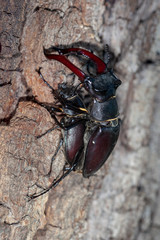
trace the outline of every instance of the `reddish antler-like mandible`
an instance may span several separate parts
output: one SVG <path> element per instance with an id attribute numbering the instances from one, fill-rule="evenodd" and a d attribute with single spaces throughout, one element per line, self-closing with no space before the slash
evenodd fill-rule
<path id="1" fill-rule="evenodd" d="M 78 76 L 82 83 L 87 76 L 86 74 L 72 63 L 69 61 L 67 57 L 62 55 L 63 54 L 59 55 L 55 54 L 51 54 L 52 50 L 56 50 L 52 48 L 54 47 L 52 47 L 48 49 L 44 49 L 44 53 L 45 55 L 48 59 L 52 59 L 56 60 L 60 62 L 66 66 L 73 72 Z"/>
<path id="2" fill-rule="evenodd" d="M 104 73 L 104 72 L 106 68 L 106 64 L 98 57 L 92 53 L 84 49 L 78 48 L 74 48 L 62 49 L 54 47 L 52 48 L 60 53 L 58 54 L 62 54 L 75 53 L 78 55 L 81 55 L 86 57 L 92 60 L 96 66 L 97 68 L 97 74 L 101 74 Z"/>

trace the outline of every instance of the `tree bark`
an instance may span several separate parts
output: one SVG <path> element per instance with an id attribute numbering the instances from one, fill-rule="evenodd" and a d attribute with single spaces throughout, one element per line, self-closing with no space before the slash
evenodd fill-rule
<path id="1" fill-rule="evenodd" d="M 160 67 L 159 37 L 160 29 L 160 7 L 158 1 L 151 2 L 147 0 L 135 1 L 122 0 L 122 1 L 83 0 L 33 1 L 0 0 L 1 9 L 0 14 L 0 42 L 2 47 L 0 55 L 0 184 L 0 239 L 28 240 L 33 239 L 75 240 L 79 239 L 88 240 L 144 240 L 159 239 L 160 233 L 160 196 L 159 192 L 160 180 L 160 164 L 159 160 L 160 152 L 159 148 L 160 144 L 160 83 L 159 79 Z M 120 138 L 109 160 L 110 164 L 105 163 L 95 176 L 85 179 L 78 173 L 72 173 L 54 189 L 48 193 L 32 201 L 28 201 L 27 195 L 45 188 L 63 171 L 65 160 L 62 147 L 53 163 L 51 177 L 46 176 L 50 168 L 51 159 L 57 148 L 60 137 L 60 131 L 56 130 L 49 133 L 40 138 L 35 138 L 54 126 L 55 122 L 44 108 L 30 101 L 18 101 L 23 97 L 35 95 L 40 102 L 51 103 L 55 100 L 49 89 L 44 84 L 35 70 L 41 67 L 45 78 L 56 89 L 59 83 L 70 81 L 70 71 L 60 63 L 53 61 L 48 61 L 43 54 L 43 48 L 62 44 L 67 46 L 79 42 L 84 43 L 97 51 L 108 43 L 115 55 L 115 70 L 117 75 L 122 81 L 122 85 L 117 91 L 121 120 L 122 118 Z"/>

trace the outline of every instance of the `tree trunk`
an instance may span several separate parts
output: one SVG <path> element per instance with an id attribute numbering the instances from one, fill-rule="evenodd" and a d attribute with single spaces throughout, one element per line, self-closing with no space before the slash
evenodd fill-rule
<path id="1" fill-rule="evenodd" d="M 0 0 L 1 9 L 0 28 L 1 32 L 0 39 L 1 46 L 0 61 L 0 117 L 1 121 L 0 130 L 0 218 L 0 239 L 23 240 L 37 239 L 55 240 L 110 240 L 158 240 L 160 235 L 160 196 L 159 192 L 160 176 L 159 148 L 160 144 L 160 85 L 159 76 L 160 70 L 159 61 L 160 7 L 157 1 L 152 2 L 147 0 L 135 1 L 94 0 L 82 1 L 70 0 L 44 1 Z M 46 109 L 31 101 L 18 101 L 23 97 L 35 95 L 40 102 L 51 103 L 55 100 L 50 90 L 43 82 L 35 70 L 41 67 L 45 78 L 56 90 L 58 83 L 71 81 L 70 71 L 60 63 L 53 61 L 48 61 L 43 54 L 43 48 L 62 44 L 67 46 L 79 42 L 90 46 L 93 50 L 102 49 L 105 44 L 109 44 L 116 57 L 115 71 L 122 84 L 117 91 L 121 120 L 122 118 L 120 138 L 110 158 L 110 164 L 105 163 L 95 176 L 85 179 L 81 174 L 73 172 L 56 187 L 44 195 L 34 200 L 28 201 L 27 195 L 41 191 L 41 187 L 46 188 L 63 170 L 65 159 L 62 147 L 54 161 L 50 177 L 46 176 L 50 168 L 51 159 L 57 148 L 60 137 L 60 130 L 55 130 L 37 139 L 36 137 L 42 134 L 56 124 Z"/>

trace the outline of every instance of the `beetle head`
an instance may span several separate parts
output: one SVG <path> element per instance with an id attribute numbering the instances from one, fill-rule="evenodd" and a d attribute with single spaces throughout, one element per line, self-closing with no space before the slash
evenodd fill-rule
<path id="1" fill-rule="evenodd" d="M 116 90 L 121 83 L 121 81 L 114 75 L 112 71 L 108 71 L 103 74 L 99 75 L 95 77 L 86 77 L 86 79 L 84 81 L 84 85 L 87 91 L 95 98 L 99 101 L 102 102 L 107 100 L 111 97 L 115 95 Z"/>
<path id="2" fill-rule="evenodd" d="M 58 85 L 58 92 L 59 94 L 62 98 L 66 99 L 75 95 L 75 88 L 71 86 L 66 84 L 67 83 L 62 83 Z"/>

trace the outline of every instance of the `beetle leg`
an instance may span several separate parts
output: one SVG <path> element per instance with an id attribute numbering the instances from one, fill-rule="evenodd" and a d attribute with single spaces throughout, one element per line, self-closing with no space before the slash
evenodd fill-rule
<path id="1" fill-rule="evenodd" d="M 68 58 L 62 55 L 53 54 L 52 55 L 48 49 L 44 49 L 44 53 L 47 58 L 51 60 L 52 59 L 56 60 L 60 62 L 70 69 L 73 72 L 78 76 L 82 83 L 84 80 L 87 76 L 86 74 L 72 63 L 68 60 Z"/>
<path id="2" fill-rule="evenodd" d="M 60 107 L 56 105 L 48 103 L 43 103 L 38 101 L 35 96 L 31 95 L 33 96 L 20 97 L 18 104 L 20 102 L 24 102 L 28 101 L 27 102 L 29 101 L 33 103 L 35 103 L 46 109 L 46 110 L 50 112 L 55 112 L 53 113 L 58 112 L 60 112 L 61 114 L 62 111 Z"/>
<path id="3" fill-rule="evenodd" d="M 106 68 L 106 64 L 98 57 L 89 51 L 88 51 L 84 49 L 78 48 L 74 48 L 62 49 L 52 46 L 54 47 L 49 48 L 48 50 L 49 52 L 58 51 L 58 52 L 61 56 L 63 54 L 76 53 L 77 55 L 81 55 L 86 57 L 92 60 L 95 64 L 97 68 L 97 74 L 101 74 L 105 72 Z"/>
<path id="4" fill-rule="evenodd" d="M 63 143 L 63 138 L 61 138 L 57 149 L 53 156 L 52 157 L 50 167 L 50 169 L 47 175 L 48 176 L 50 176 L 52 169 L 53 162 L 61 147 Z M 50 129 L 46 131 L 46 132 L 39 136 L 37 136 L 37 139 L 40 138 L 45 135 L 58 128 L 60 127 L 58 126 L 55 127 Z"/>
<path id="5" fill-rule="evenodd" d="M 31 200 L 43 195 L 44 194 L 51 190 L 53 188 L 54 188 L 67 176 L 75 169 L 78 163 L 79 162 L 75 162 L 72 167 L 71 167 L 58 179 L 53 181 L 50 186 L 46 189 L 36 194 L 30 195 L 28 195 L 29 200 Z"/>
<path id="6" fill-rule="evenodd" d="M 38 139 L 53 131 L 58 128 L 60 127 L 58 126 L 54 127 L 51 127 L 53 128 L 49 129 L 44 133 L 35 137 Z"/>
<path id="7" fill-rule="evenodd" d="M 55 159 L 55 158 L 57 155 L 59 151 L 63 144 L 63 139 L 62 136 L 59 142 L 59 144 L 56 151 L 52 157 L 50 167 L 50 169 L 47 175 L 48 176 L 50 176 L 52 169 L 53 162 Z"/>
<path id="8" fill-rule="evenodd" d="M 29 195 L 29 200 L 34 199 L 46 193 L 51 190 L 51 189 L 56 187 L 61 181 L 73 171 L 75 170 L 79 163 L 80 159 L 80 155 L 83 151 L 79 149 L 79 154 L 76 155 L 75 158 L 73 165 L 56 180 L 53 180 L 53 181 L 49 187 L 42 191 L 36 194 L 36 193 L 32 195 Z M 58 152 L 63 142 L 63 139 L 61 138 L 59 145 L 56 152 L 52 158 L 51 164 L 51 168 L 52 168 L 52 164 L 54 160 L 54 159 Z"/>

